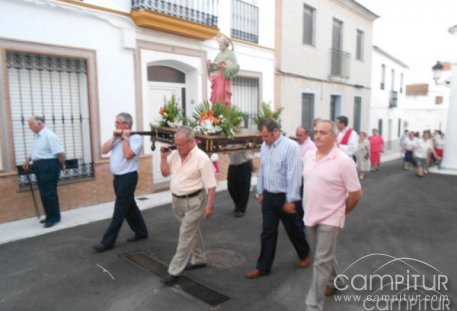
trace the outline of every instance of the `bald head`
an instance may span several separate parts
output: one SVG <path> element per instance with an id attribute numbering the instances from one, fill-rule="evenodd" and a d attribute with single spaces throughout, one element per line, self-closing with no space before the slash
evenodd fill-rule
<path id="1" fill-rule="evenodd" d="M 303 144 L 308 138 L 309 137 L 309 133 L 307 128 L 302 126 L 300 126 L 296 128 L 296 139 L 299 144 Z"/>

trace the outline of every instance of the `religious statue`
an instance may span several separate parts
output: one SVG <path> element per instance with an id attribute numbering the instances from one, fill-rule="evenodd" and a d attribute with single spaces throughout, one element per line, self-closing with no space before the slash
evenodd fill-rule
<path id="1" fill-rule="evenodd" d="M 210 100 L 213 103 L 217 103 L 222 104 L 228 107 L 231 107 L 232 84 L 232 80 L 237 74 L 239 70 L 239 66 L 234 51 L 234 47 L 232 42 L 227 36 L 220 34 L 216 37 L 217 43 L 218 41 L 220 51 L 213 62 L 209 60 L 207 61 L 208 75 L 211 82 L 211 91 L 212 89 Z"/>

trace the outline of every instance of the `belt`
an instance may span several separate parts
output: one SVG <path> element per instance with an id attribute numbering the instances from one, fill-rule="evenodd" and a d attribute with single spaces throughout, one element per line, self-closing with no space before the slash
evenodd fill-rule
<path id="1" fill-rule="evenodd" d="M 196 196 L 200 194 L 202 190 L 201 188 L 200 190 L 198 190 L 192 193 L 183 195 L 177 195 L 172 193 L 172 195 L 176 198 L 180 199 L 187 198 L 191 198 Z"/>

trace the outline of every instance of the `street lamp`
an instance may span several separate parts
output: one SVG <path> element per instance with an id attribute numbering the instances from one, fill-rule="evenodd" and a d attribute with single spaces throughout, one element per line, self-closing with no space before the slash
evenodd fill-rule
<path id="1" fill-rule="evenodd" d="M 434 80 L 437 85 L 438 83 L 438 82 L 441 78 L 442 73 L 444 66 L 439 62 L 441 61 L 437 61 L 435 65 L 432 67 L 433 75 L 433 80 Z"/>

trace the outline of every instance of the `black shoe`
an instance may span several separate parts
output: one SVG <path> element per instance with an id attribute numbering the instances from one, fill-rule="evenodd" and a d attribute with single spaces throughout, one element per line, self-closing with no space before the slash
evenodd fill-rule
<path id="1" fill-rule="evenodd" d="M 234 216 L 238 218 L 242 217 L 244 214 L 243 212 L 239 211 L 238 211 L 234 213 Z"/>
<path id="2" fill-rule="evenodd" d="M 143 236 L 135 234 L 134 236 L 127 239 L 127 242 L 132 242 L 140 240 L 146 239 L 149 237 L 146 235 Z"/>
<path id="3" fill-rule="evenodd" d="M 53 227 L 53 226 L 59 222 L 60 221 L 47 221 L 44 223 L 44 227 L 47 228 Z"/>
<path id="4" fill-rule="evenodd" d="M 47 221 L 46 217 L 45 219 L 43 219 L 39 221 L 41 224 L 45 224 Z"/>
<path id="5" fill-rule="evenodd" d="M 167 273 L 167 275 L 166 275 L 159 280 L 165 285 L 170 286 L 174 284 L 178 280 L 178 276 L 170 275 L 172 274 Z"/>
<path id="6" fill-rule="evenodd" d="M 206 267 L 207 265 L 206 263 L 194 264 L 193 264 L 189 262 L 186 266 L 184 270 L 187 271 L 193 270 Z"/>
<path id="7" fill-rule="evenodd" d="M 113 246 L 106 246 L 102 244 L 98 244 L 98 245 L 93 246 L 93 248 L 95 251 L 95 252 L 99 253 L 109 250 L 113 248 Z"/>

